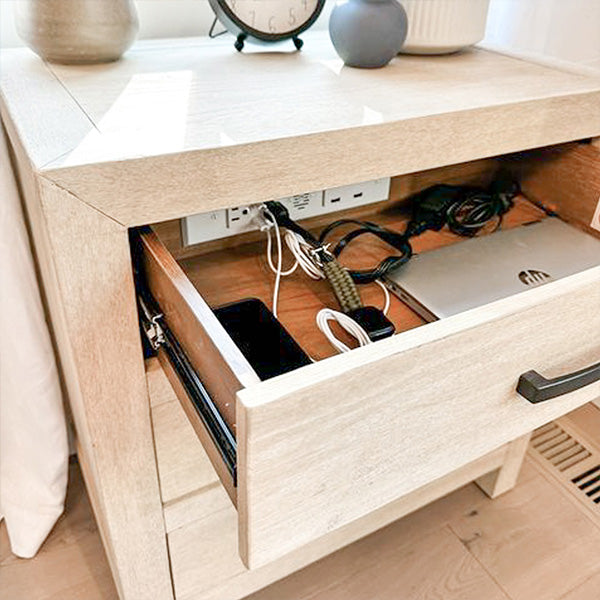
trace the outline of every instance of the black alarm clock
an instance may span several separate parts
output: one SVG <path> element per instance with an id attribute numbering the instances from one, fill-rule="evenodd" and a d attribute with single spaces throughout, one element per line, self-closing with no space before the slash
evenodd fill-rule
<path id="1" fill-rule="evenodd" d="M 326 0 L 209 0 L 211 6 L 219 20 L 228 31 L 236 36 L 235 46 L 238 51 L 242 50 L 247 39 L 266 43 L 292 39 L 297 49 L 301 48 L 303 43 L 298 36 L 314 23 L 322 11 Z"/>

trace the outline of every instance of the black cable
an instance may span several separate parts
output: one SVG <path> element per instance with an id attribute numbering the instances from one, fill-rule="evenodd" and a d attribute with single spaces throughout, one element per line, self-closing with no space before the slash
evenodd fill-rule
<path id="1" fill-rule="evenodd" d="M 321 268 L 335 295 L 342 310 L 346 314 L 362 327 L 372 342 L 393 335 L 395 328 L 393 324 L 380 309 L 370 306 L 364 306 L 357 288 L 355 277 L 351 275 L 349 271 L 338 263 L 337 258 L 320 241 L 290 218 L 289 213 L 285 206 L 279 202 L 270 201 L 265 204 L 270 216 L 275 220 L 278 225 L 298 234 L 311 246 L 320 264 Z M 386 237 L 388 232 L 374 224 L 370 224 Z M 396 257 L 390 257 L 394 261 L 403 260 Z"/>
<path id="2" fill-rule="evenodd" d="M 440 230 L 445 224 L 454 234 L 471 237 L 476 235 L 491 222 L 496 221 L 494 231 L 501 226 L 503 216 L 512 206 L 512 200 L 519 190 L 515 184 L 498 180 L 491 185 L 489 190 L 465 186 L 435 185 L 407 199 L 412 205 L 412 215 L 403 232 L 394 231 L 371 222 L 352 219 L 344 219 L 333 222 L 324 229 L 319 236 L 318 240 L 321 245 L 325 245 L 327 237 L 336 229 L 344 225 L 353 224 L 359 226 L 343 236 L 337 243 L 332 251 L 334 257 L 339 257 L 343 251 L 353 240 L 366 234 L 374 235 L 400 252 L 400 256 L 389 256 L 371 270 L 348 270 L 356 283 L 370 283 L 384 276 L 390 271 L 408 262 L 414 253 L 409 240 L 428 230 Z"/>

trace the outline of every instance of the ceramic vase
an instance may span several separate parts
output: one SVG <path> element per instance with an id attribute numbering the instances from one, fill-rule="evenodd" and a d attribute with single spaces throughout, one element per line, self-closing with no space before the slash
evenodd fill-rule
<path id="1" fill-rule="evenodd" d="M 454 52 L 479 42 L 484 38 L 489 6 L 489 0 L 401 0 L 408 16 L 409 28 L 407 38 L 401 52 L 413 54 L 444 54 Z"/>
<path id="2" fill-rule="evenodd" d="M 138 29 L 137 15 L 132 0 L 23 0 L 17 3 L 16 21 L 17 31 L 26 44 L 42 58 L 51 62 L 67 64 L 84 64 L 115 61 L 129 48 L 134 40 Z"/>
<path id="3" fill-rule="evenodd" d="M 406 12 L 400 3 L 395 0 L 342 0 L 337 3 L 332 12 L 329 24 L 330 37 L 337 52 L 347 66 L 366 68 L 377 68 L 385 66 L 400 50 L 407 34 L 408 25 Z"/>

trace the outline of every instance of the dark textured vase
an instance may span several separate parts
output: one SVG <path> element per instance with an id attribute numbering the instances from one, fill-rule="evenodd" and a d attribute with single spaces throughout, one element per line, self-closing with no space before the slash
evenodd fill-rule
<path id="1" fill-rule="evenodd" d="M 330 37 L 337 52 L 348 66 L 364 68 L 376 68 L 385 66 L 400 51 L 408 32 L 408 22 L 405 10 L 396 0 L 344 0 L 338 2 L 332 12 L 329 24 Z"/>

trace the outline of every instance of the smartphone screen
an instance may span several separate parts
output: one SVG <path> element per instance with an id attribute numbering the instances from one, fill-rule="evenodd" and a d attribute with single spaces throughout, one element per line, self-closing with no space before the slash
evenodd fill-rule
<path id="1" fill-rule="evenodd" d="M 261 300 L 253 298 L 229 304 L 213 310 L 219 321 L 242 352 L 261 380 L 265 380 L 293 370 L 311 363 L 311 359 L 307 355 Z"/>

